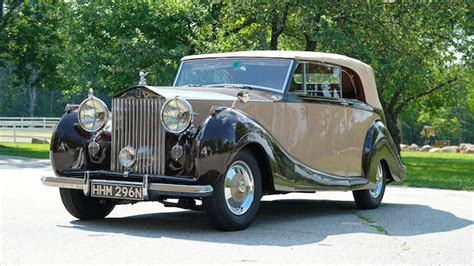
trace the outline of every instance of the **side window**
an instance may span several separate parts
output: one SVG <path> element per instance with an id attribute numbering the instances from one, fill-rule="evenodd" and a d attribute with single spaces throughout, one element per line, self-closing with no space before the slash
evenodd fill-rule
<path id="1" fill-rule="evenodd" d="M 353 99 L 358 100 L 362 102 L 365 102 L 365 97 L 361 81 L 358 75 L 353 71 L 349 69 L 343 68 L 342 71 L 342 96 L 347 99 Z"/>
<path id="2" fill-rule="evenodd" d="M 325 64 L 311 63 L 307 63 L 306 70 L 306 80 L 307 94 L 313 96 L 331 97 L 336 98 L 341 98 L 342 93 L 341 78 L 341 72 L 340 67 Z"/>
<path id="3" fill-rule="evenodd" d="M 306 62 L 300 62 L 295 70 L 289 90 L 290 93 L 299 95 L 338 98 L 342 98 L 342 84 L 341 71 L 340 67 L 326 64 Z"/>

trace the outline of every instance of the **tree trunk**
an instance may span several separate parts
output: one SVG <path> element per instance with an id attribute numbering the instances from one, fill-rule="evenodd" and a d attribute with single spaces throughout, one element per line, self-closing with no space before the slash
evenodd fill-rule
<path id="1" fill-rule="evenodd" d="M 272 31 L 270 43 L 270 50 L 277 50 L 278 46 L 278 41 L 279 33 L 275 32 L 274 31 L 272 26 Z"/>
<path id="2" fill-rule="evenodd" d="M 398 114 L 390 112 L 388 109 L 385 113 L 385 116 L 388 129 L 396 145 L 397 150 L 400 155 L 401 134 L 401 131 L 398 124 Z"/>
<path id="3" fill-rule="evenodd" d="M 281 12 L 281 16 L 277 6 L 277 2 L 273 4 L 272 13 L 273 13 L 271 25 L 271 32 L 270 49 L 273 50 L 277 50 L 278 46 L 278 37 L 282 34 L 285 27 L 287 18 L 288 16 L 288 12 L 290 4 L 290 1 L 286 1 L 284 4 L 283 9 Z"/>
<path id="4" fill-rule="evenodd" d="M 305 51 L 315 51 L 316 47 L 316 41 L 310 40 L 311 39 L 306 39 Z"/>
<path id="5" fill-rule="evenodd" d="M 26 85 L 24 88 L 24 92 L 27 99 L 26 104 L 27 102 L 27 110 L 30 117 L 34 117 L 35 115 L 35 111 L 37 95 L 37 88 L 33 86 L 33 87 Z"/>
<path id="6" fill-rule="evenodd" d="M 279 36 L 282 32 L 282 25 L 279 25 L 279 16 L 276 12 L 273 16 L 272 20 L 271 29 L 271 35 L 270 46 L 270 50 L 277 50 L 278 46 L 278 38 Z"/>

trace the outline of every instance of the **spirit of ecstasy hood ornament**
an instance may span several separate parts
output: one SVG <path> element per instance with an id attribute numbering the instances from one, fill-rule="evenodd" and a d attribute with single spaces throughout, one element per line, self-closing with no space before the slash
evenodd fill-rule
<path id="1" fill-rule="evenodd" d="M 148 73 L 147 71 L 143 70 L 144 71 L 140 71 L 139 74 L 140 78 L 139 85 L 142 86 L 146 86 L 147 84 L 146 77 Z"/>

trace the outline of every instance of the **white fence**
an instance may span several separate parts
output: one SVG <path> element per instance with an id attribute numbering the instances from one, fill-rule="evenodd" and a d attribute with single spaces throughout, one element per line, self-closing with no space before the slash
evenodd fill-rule
<path id="1" fill-rule="evenodd" d="M 31 139 L 34 138 L 49 140 L 51 137 L 52 132 L 55 126 L 61 118 L 43 117 L 0 117 L 0 142 L 31 143 Z"/>

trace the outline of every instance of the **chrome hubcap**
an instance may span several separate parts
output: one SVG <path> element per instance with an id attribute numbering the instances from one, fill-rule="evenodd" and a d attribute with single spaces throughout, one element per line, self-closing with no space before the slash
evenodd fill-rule
<path id="1" fill-rule="evenodd" d="M 224 194 L 226 203 L 228 208 L 233 214 L 237 215 L 241 215 L 247 212 L 251 206 L 254 198 L 254 181 L 252 173 L 248 165 L 242 161 L 235 161 L 229 168 L 226 174 L 224 182 Z"/>
<path id="2" fill-rule="evenodd" d="M 375 188 L 369 189 L 370 194 L 373 198 L 377 198 L 381 193 L 383 188 L 383 167 L 381 163 L 379 163 L 377 167 L 376 174 L 376 179 L 374 187 Z"/>

